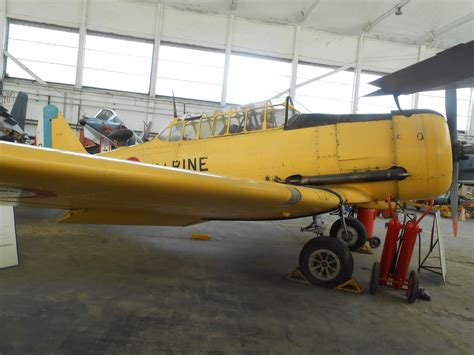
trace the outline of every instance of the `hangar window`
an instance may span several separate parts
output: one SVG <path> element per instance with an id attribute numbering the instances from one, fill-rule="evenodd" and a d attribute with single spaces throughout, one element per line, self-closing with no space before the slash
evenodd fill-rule
<path id="1" fill-rule="evenodd" d="M 217 136 L 223 135 L 227 133 L 228 121 L 228 117 L 226 114 L 225 116 L 221 115 L 214 118 L 214 135 Z"/>
<path id="2" fill-rule="evenodd" d="M 75 84 L 79 35 L 77 30 L 41 25 L 36 25 L 29 23 L 14 23 L 9 23 L 7 51 L 18 59 L 28 68 L 45 81 L 58 83 Z M 11 77 L 29 79 L 34 79 L 20 67 L 10 59 L 7 59 L 6 74 Z"/>
<path id="3" fill-rule="evenodd" d="M 291 68 L 291 63 L 280 60 L 276 60 L 245 55 L 232 54 L 230 58 L 227 96 L 226 100 L 228 103 L 243 104 L 266 100 L 289 88 L 290 84 Z"/>
<path id="4" fill-rule="evenodd" d="M 153 44 L 145 40 L 127 39 L 112 37 L 107 37 L 107 35 L 87 34 L 86 41 L 84 64 L 83 81 L 83 85 L 93 87 L 116 90 L 143 93 L 148 93 L 149 89 L 151 66 L 152 60 Z"/>
<path id="5" fill-rule="evenodd" d="M 342 71 L 296 89 L 296 94 L 295 101 L 306 109 L 311 112 L 324 113 L 351 113 L 352 92 L 354 73 L 350 71 Z M 298 64 L 297 85 L 306 81 L 328 73 L 335 69 L 311 64 Z"/>
<path id="6" fill-rule="evenodd" d="M 470 98 L 471 92 L 469 88 L 464 89 L 457 89 L 457 104 L 458 130 L 465 131 L 467 127 L 470 105 Z M 419 95 L 419 99 L 418 108 L 424 108 L 431 109 L 439 112 L 445 115 L 445 94 L 442 90 L 440 91 L 433 91 L 421 93 Z"/>
<path id="7" fill-rule="evenodd" d="M 182 121 L 177 123 L 171 128 L 171 132 L 169 140 L 171 142 L 175 142 L 180 140 L 181 138 L 181 134 L 183 127 L 183 123 Z"/>
<path id="8" fill-rule="evenodd" d="M 219 102 L 221 97 L 225 55 L 222 53 L 209 50 L 203 50 L 186 48 L 167 45 L 160 45 L 156 90 L 157 95 L 171 96 L 173 91 L 179 97 Z"/>

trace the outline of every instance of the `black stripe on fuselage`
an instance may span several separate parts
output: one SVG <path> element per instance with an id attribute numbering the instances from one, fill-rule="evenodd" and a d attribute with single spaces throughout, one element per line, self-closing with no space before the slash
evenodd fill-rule
<path id="1" fill-rule="evenodd" d="M 407 110 L 402 112 L 398 111 L 392 111 L 391 113 L 373 114 L 334 114 L 316 113 L 300 114 L 290 119 L 288 125 L 285 129 L 289 130 L 337 124 L 342 123 L 367 122 L 393 119 L 392 116 L 422 114 L 434 114 L 442 116 L 441 114 L 433 110 L 421 109 L 415 109 L 413 110 Z"/>

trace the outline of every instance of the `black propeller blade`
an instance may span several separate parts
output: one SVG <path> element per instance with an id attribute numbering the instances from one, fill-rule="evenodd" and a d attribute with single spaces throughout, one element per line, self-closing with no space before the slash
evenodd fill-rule
<path id="1" fill-rule="evenodd" d="M 174 91 L 172 91 L 173 103 L 173 110 L 174 118 L 177 118 L 178 116 L 176 104 L 175 98 Z"/>
<path id="2" fill-rule="evenodd" d="M 417 92 L 448 89 L 474 87 L 474 40 L 470 42 L 458 45 L 441 52 L 433 57 L 427 59 L 368 83 L 381 89 L 365 96 L 371 96 L 412 94 Z"/>
<path id="3" fill-rule="evenodd" d="M 447 89 L 445 92 L 445 99 L 446 115 L 452 147 L 453 157 L 453 164 L 452 183 L 450 189 L 450 204 L 454 235 L 457 236 L 458 230 L 458 191 L 459 169 L 459 162 L 460 158 L 458 146 L 459 146 L 457 130 L 457 98 L 456 89 Z"/>
<path id="4" fill-rule="evenodd" d="M 449 129 L 452 147 L 453 161 L 452 184 L 450 190 L 450 200 L 454 235 L 457 236 L 458 228 L 457 222 L 458 212 L 458 191 L 459 161 L 467 154 L 474 151 L 473 146 L 462 145 L 458 140 L 457 127 L 457 103 L 456 88 L 474 87 L 474 40 L 470 42 L 458 45 L 439 53 L 433 57 L 422 61 L 376 80 L 368 84 L 379 87 L 380 89 L 365 96 L 393 95 L 399 109 L 398 96 L 402 94 L 411 94 L 424 91 L 439 90 L 445 90 L 445 96 L 446 116 Z"/>

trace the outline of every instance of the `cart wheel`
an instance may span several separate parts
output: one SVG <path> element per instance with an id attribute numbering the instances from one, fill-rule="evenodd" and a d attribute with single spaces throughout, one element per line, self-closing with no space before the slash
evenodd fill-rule
<path id="1" fill-rule="evenodd" d="M 332 224 L 330 231 L 330 236 L 336 238 L 345 244 L 352 251 L 356 250 L 365 245 L 367 238 L 367 234 L 365 226 L 358 220 L 354 218 L 345 218 L 347 230 L 347 236 L 344 230 L 342 222 L 342 219 L 339 219 Z"/>
<path id="2" fill-rule="evenodd" d="M 407 299 L 409 303 L 414 303 L 418 297 L 419 289 L 419 274 L 414 270 L 413 269 L 410 273 L 408 283 L 407 295 Z"/>
<path id="3" fill-rule="evenodd" d="M 302 249 L 299 258 L 299 266 L 301 271 L 308 281 L 315 285 L 332 288 L 337 286 L 351 278 L 353 272 L 354 264 L 352 254 L 345 244 L 336 239 L 328 237 L 318 237 L 310 240 Z"/>
<path id="4" fill-rule="evenodd" d="M 369 293 L 373 295 L 376 294 L 378 287 L 379 283 L 380 269 L 380 264 L 379 262 L 375 262 L 373 265 L 371 274 L 370 281 Z"/>
<path id="5" fill-rule="evenodd" d="M 380 238 L 379 238 L 375 236 L 371 238 L 369 242 L 370 247 L 374 249 L 378 248 L 381 244 L 381 242 Z"/>

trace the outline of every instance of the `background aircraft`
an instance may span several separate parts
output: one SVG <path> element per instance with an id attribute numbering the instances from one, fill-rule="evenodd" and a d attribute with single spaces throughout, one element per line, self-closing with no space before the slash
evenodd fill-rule
<path id="1" fill-rule="evenodd" d="M 27 93 L 19 92 L 10 113 L 4 106 L 0 105 L 0 140 L 14 142 L 25 143 L 30 138 L 24 130 L 25 126 L 28 98 Z"/>
<path id="2" fill-rule="evenodd" d="M 145 124 L 143 133 L 140 137 L 134 132 L 126 127 L 126 126 L 118 117 L 115 111 L 110 109 L 104 108 L 97 113 L 94 117 L 86 116 L 79 120 L 79 122 L 84 128 L 84 136 L 95 143 L 100 147 L 103 143 L 111 148 L 104 150 L 109 150 L 121 146 L 129 146 L 142 143 L 148 140 L 151 128 L 151 122 Z M 102 151 L 105 149 L 101 149 L 98 151 Z"/>

